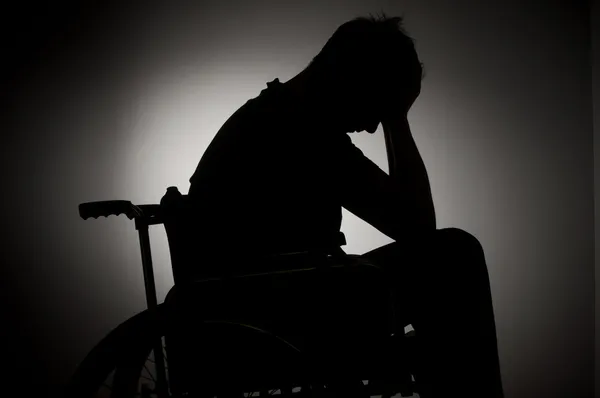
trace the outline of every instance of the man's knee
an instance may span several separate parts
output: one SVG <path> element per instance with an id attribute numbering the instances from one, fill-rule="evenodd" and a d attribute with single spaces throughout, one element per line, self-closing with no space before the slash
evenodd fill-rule
<path id="1" fill-rule="evenodd" d="M 483 253 L 483 248 L 479 240 L 472 234 L 460 228 L 451 227 L 439 230 L 438 231 L 440 237 L 443 243 L 452 249 L 456 249 L 462 252 L 466 251 L 470 253 L 479 254 Z"/>
<path id="2" fill-rule="evenodd" d="M 448 270 L 454 278 L 465 281 L 470 281 L 466 285 L 477 285 L 480 283 L 489 283 L 489 276 L 483 248 L 478 239 L 470 233 L 464 230 L 457 228 L 449 228 L 438 231 L 442 237 L 443 245 L 447 256 L 446 260 L 454 265 Z"/>

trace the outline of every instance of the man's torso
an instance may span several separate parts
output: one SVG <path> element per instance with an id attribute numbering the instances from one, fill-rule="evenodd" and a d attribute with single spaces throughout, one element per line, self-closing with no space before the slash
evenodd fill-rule
<path id="1" fill-rule="evenodd" d="M 318 125 L 303 117 L 302 110 L 276 79 L 256 98 L 250 100 L 234 113 L 218 132 L 203 156 L 194 174 L 190 179 L 191 185 L 188 195 L 198 215 L 195 228 L 198 234 L 200 250 L 225 247 L 240 248 L 260 253 L 271 252 L 315 244 L 334 242 L 338 239 L 341 223 L 341 203 L 332 180 L 331 163 L 335 161 L 335 153 L 331 153 L 334 145 L 327 140 L 331 132 L 319 131 Z"/>

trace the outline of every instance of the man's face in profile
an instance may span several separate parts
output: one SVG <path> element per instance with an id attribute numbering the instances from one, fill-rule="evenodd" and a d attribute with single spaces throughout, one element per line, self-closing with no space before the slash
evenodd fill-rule
<path id="1" fill-rule="evenodd" d="M 382 111 L 382 99 L 380 94 L 378 94 L 374 88 L 367 85 L 363 86 L 349 83 L 337 93 L 336 107 L 334 111 L 340 127 L 347 133 L 352 133 L 366 131 L 371 134 L 375 133 L 381 121 Z"/>
<path id="2" fill-rule="evenodd" d="M 371 134 L 375 133 L 381 121 L 381 119 L 376 112 L 370 111 L 372 112 L 367 111 L 362 114 L 357 114 L 356 120 L 354 121 L 353 126 L 349 132 L 351 133 L 365 131 Z"/>

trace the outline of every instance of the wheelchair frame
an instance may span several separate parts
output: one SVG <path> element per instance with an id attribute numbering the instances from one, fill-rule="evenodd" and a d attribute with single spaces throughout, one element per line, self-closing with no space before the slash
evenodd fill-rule
<path id="1" fill-rule="evenodd" d="M 133 219 L 139 237 L 147 310 L 151 314 L 159 312 L 159 305 L 157 297 L 149 235 L 149 226 L 164 224 L 167 229 L 164 204 L 150 204 L 134 205 L 129 201 L 119 200 L 111 201 L 89 202 L 79 204 L 79 213 L 84 220 L 90 217 L 96 218 L 100 216 L 104 216 L 125 214 L 129 219 Z M 155 381 L 156 385 L 156 390 L 160 397 L 169 397 L 166 368 L 162 344 L 162 339 L 157 339 L 153 345 L 157 377 Z M 382 394 L 385 398 L 396 393 L 400 392 L 402 396 L 411 396 L 416 390 L 416 384 L 404 375 L 398 375 L 402 380 L 397 391 L 393 393 L 386 388 Z M 169 238 L 169 246 L 171 253 L 171 259 L 173 264 L 172 242 Z M 167 194 L 170 190 L 178 192 L 176 187 L 169 187 Z"/>

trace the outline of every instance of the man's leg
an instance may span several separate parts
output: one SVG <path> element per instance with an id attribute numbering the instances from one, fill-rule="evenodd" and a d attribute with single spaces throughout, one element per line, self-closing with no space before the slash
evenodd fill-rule
<path id="1" fill-rule="evenodd" d="M 461 229 L 449 228 L 435 231 L 429 237 L 410 242 L 396 242 L 366 253 L 362 257 L 386 270 L 397 282 L 397 301 L 398 311 L 403 312 L 415 330 L 419 345 L 417 355 L 421 374 L 417 376 L 425 388 L 420 397 L 433 398 L 453 396 L 488 398 L 498 398 L 503 396 L 497 345 L 495 322 L 488 273 L 483 250 L 477 238 Z"/>

